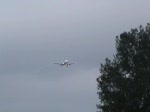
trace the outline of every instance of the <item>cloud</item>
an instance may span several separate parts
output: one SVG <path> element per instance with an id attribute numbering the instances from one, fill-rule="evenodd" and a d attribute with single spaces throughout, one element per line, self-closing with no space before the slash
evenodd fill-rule
<path id="1" fill-rule="evenodd" d="M 90 69 L 92 70 L 84 71 L 80 71 L 72 73 L 71 72 L 65 72 L 69 74 L 59 74 L 59 76 L 64 75 L 64 77 L 55 78 L 51 78 L 52 73 L 49 77 L 45 78 L 39 78 L 45 76 L 37 76 L 22 74 L 6 76 L 1 77 L 0 84 L 1 82 L 1 91 L 2 91 L 0 95 L 1 99 L 1 111 L 8 110 L 14 112 L 19 110 L 24 112 L 28 110 L 29 112 L 34 111 L 40 112 L 42 110 L 48 111 L 53 110 L 57 110 L 67 111 L 71 110 L 75 112 L 75 111 L 79 111 L 80 109 L 85 111 L 87 106 L 89 107 L 90 106 L 93 111 L 96 105 L 96 98 L 94 94 L 95 94 L 96 88 L 96 82 L 95 80 L 98 75 L 97 69 Z M 76 108 L 73 107 L 76 105 Z M 87 103 L 84 102 L 89 102 Z"/>
<path id="2" fill-rule="evenodd" d="M 1 1 L 0 8 L 1 6 L 0 31 L 0 92 L 1 103 L 0 110 L 3 111 L 10 111 L 15 112 L 26 111 L 30 112 L 46 111 L 86 111 L 88 112 L 96 110 L 97 90 L 96 78 L 99 73 L 99 66 L 104 60 L 107 57 L 111 59 L 115 53 L 115 37 L 124 31 L 128 31 L 132 28 L 138 27 L 140 25 L 145 25 L 150 19 L 149 14 L 150 6 L 149 8 L 150 0 L 136 1 L 122 1 L 112 0 L 108 1 L 102 0 L 66 0 L 62 1 L 54 0 L 48 1 L 50 0 L 28 0 L 24 1 L 16 0 L 11 1 L 9 0 Z M 60 62 L 65 59 L 77 63 L 67 68 L 61 67 L 51 64 L 55 62 Z"/>

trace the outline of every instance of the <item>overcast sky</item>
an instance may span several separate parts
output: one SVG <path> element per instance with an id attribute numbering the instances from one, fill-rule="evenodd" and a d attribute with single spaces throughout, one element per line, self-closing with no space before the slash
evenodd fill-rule
<path id="1" fill-rule="evenodd" d="M 0 100 L 0 111 L 3 112 L 74 112 L 96 112 L 96 105 L 98 102 L 96 78 L 100 75 L 99 71 L 100 63 L 103 63 L 105 58 L 107 57 L 111 59 L 115 53 L 115 37 L 124 31 L 128 31 L 132 28 L 136 28 L 140 25 L 145 26 L 150 20 L 150 0 L 106 0 L 4 0 L 0 0 Z M 65 59 L 76 63 L 68 68 L 59 66 L 52 64 L 55 62 L 60 62 Z"/>

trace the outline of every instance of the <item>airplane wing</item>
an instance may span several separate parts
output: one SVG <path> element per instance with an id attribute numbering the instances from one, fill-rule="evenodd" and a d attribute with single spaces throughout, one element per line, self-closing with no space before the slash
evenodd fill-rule
<path id="1" fill-rule="evenodd" d="M 63 66 L 65 64 L 61 63 L 52 63 L 55 64 Z"/>
<path id="2" fill-rule="evenodd" d="M 71 65 L 76 63 L 70 63 L 67 65 Z"/>

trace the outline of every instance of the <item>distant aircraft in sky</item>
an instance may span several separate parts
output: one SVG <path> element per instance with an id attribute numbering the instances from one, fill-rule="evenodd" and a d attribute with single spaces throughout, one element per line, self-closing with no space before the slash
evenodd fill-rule
<path id="1" fill-rule="evenodd" d="M 64 66 L 68 67 L 69 66 L 75 63 L 70 63 L 68 62 L 70 61 L 66 60 L 61 63 L 54 63 L 52 64 L 57 64 L 61 66 L 61 67 Z"/>

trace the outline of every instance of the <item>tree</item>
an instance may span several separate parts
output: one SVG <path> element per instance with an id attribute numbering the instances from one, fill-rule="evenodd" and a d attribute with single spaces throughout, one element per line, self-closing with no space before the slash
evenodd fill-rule
<path id="1" fill-rule="evenodd" d="M 150 112 L 150 24 L 147 24 L 146 29 L 141 26 L 137 29 L 131 29 L 131 31 L 127 32 L 123 32 L 123 33 L 116 37 L 116 53 L 112 61 L 106 58 L 105 63 L 101 64 L 100 71 L 101 75 L 97 78 L 98 86 L 98 93 L 100 101 L 100 102 L 97 106 L 98 109 L 103 112 Z"/>

